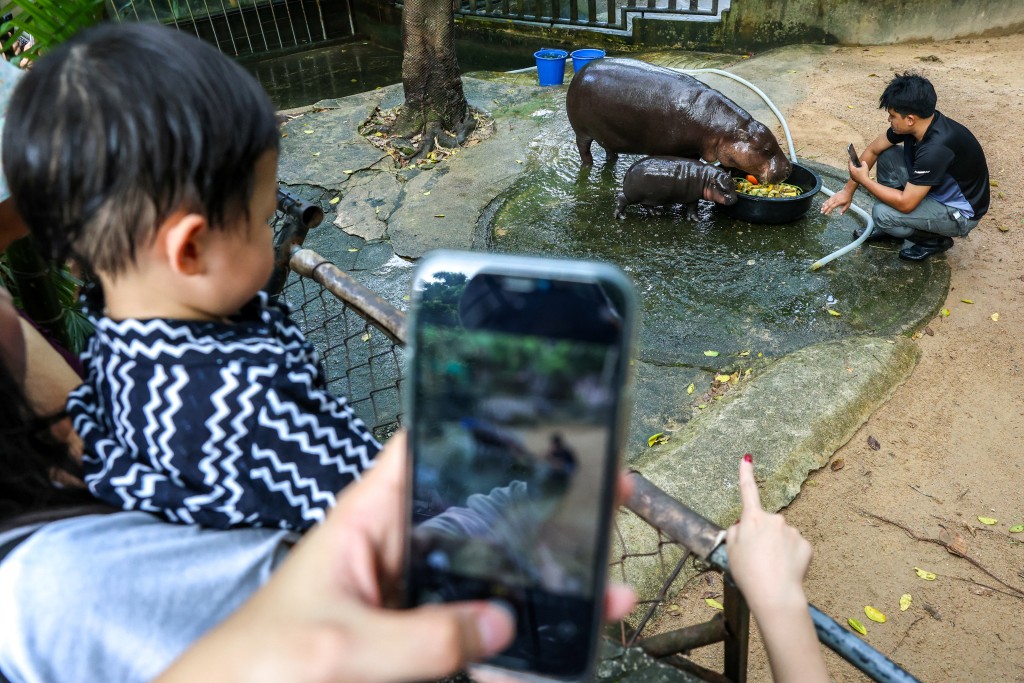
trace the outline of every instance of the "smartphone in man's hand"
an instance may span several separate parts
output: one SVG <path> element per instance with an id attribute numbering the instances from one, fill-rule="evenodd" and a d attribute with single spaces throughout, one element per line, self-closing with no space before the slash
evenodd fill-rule
<path id="1" fill-rule="evenodd" d="M 857 153 L 856 152 L 853 144 L 850 143 L 847 149 L 850 160 L 854 166 L 859 168 L 862 164 Z"/>
<path id="2" fill-rule="evenodd" d="M 407 605 L 468 600 L 500 600 L 512 608 L 518 625 L 512 645 L 486 664 L 508 671 L 562 680 L 585 680 L 594 662 L 602 618 L 610 530 L 621 447 L 629 403 L 627 392 L 635 300 L 631 284 L 619 269 L 606 264 L 465 252 L 438 252 L 423 259 L 414 276 L 406 409 L 411 463 L 411 498 L 408 502 L 405 577 Z"/>

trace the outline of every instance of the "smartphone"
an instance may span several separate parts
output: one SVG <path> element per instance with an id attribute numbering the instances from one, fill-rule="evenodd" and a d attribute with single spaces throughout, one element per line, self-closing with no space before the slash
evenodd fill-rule
<path id="1" fill-rule="evenodd" d="M 855 167 L 861 167 L 862 163 L 859 158 L 852 143 L 850 143 L 847 149 L 849 157 L 851 161 Z"/>
<path id="2" fill-rule="evenodd" d="M 601 623 L 609 541 L 620 455 L 630 402 L 628 381 L 636 304 L 632 285 L 617 267 L 598 263 L 464 252 L 436 252 L 424 258 L 413 277 L 409 370 L 405 384 L 410 463 L 405 580 L 407 606 L 467 600 L 502 600 L 515 613 L 517 628 L 513 644 L 486 664 L 534 678 L 580 680 L 587 677 L 594 661 Z"/>

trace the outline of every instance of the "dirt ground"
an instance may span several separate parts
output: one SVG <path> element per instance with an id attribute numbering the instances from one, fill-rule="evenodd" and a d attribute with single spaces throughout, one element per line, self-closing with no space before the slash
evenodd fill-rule
<path id="1" fill-rule="evenodd" d="M 894 72 L 915 69 L 936 85 L 939 110 L 973 130 L 986 152 L 992 180 L 992 209 L 973 232 L 948 252 L 953 282 L 945 306 L 950 315 L 932 320 L 917 340 L 923 354 L 914 374 L 833 458 L 831 465 L 811 474 L 798 497 L 782 512 L 814 545 L 815 554 L 806 585 L 810 601 L 843 624 L 852 616 L 867 627 L 865 640 L 922 680 L 1024 681 L 1024 533 L 1010 534 L 1009 527 L 1024 523 L 1024 197 L 1018 177 L 1022 160 L 1020 124 L 1024 105 L 1024 35 L 905 45 L 836 49 L 817 72 L 793 76 L 809 79 L 809 96 L 787 117 L 801 156 L 843 168 L 846 142 L 853 142 L 860 151 L 887 127 L 885 113 L 877 108 L 878 96 Z M 712 610 L 703 603 L 710 587 L 697 579 L 676 600 L 681 624 L 706 619 Z M 752 643 L 750 681 L 767 681 L 771 678 L 759 640 Z M 867 680 L 830 652 L 827 663 L 835 681 Z M 870 622 L 863 609 L 870 605 L 886 614 L 886 623 Z M 695 652 L 695 660 L 715 667 L 718 656 Z M 933 582 L 917 577 L 915 566 L 937 575 Z M 900 611 L 900 596 L 911 594 L 911 608 Z M 886 296 L 886 282 L 877 282 L 879 296 Z M 991 525 L 980 522 L 979 517 L 998 520 Z"/>

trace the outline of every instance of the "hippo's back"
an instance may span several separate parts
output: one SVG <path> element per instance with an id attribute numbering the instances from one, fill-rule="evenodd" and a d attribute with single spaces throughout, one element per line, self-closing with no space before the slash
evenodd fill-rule
<path id="1" fill-rule="evenodd" d="M 700 137 L 690 132 L 695 122 L 691 120 L 692 104 L 710 89 L 690 76 L 637 60 L 605 58 L 593 61 L 575 75 L 569 87 L 566 100 L 567 114 L 571 125 L 577 136 L 592 138 L 607 150 L 619 153 L 635 153 L 689 157 L 699 157 L 701 153 Z"/>

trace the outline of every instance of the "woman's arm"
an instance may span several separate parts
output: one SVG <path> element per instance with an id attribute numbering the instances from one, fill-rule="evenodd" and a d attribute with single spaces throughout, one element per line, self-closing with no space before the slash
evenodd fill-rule
<path id="1" fill-rule="evenodd" d="M 25 345 L 25 361 L 24 392 L 34 412 L 44 417 L 62 414 L 65 409 L 68 393 L 82 383 L 81 379 L 44 337 L 27 320 L 21 319 L 20 323 Z M 69 418 L 64 418 L 54 424 L 52 429 L 55 437 L 68 445 L 69 451 L 76 460 L 80 460 L 82 452 L 82 442 L 74 431 Z"/>
<path id="2" fill-rule="evenodd" d="M 746 599 L 759 626 L 776 683 L 815 683 L 829 680 L 802 586 L 812 555 L 812 548 L 795 528 L 788 526 L 781 515 L 767 513 L 762 509 L 753 472 L 752 458 L 747 454 L 739 465 L 739 485 L 743 508 L 740 520 L 728 530 L 726 543 L 730 572 Z"/>

